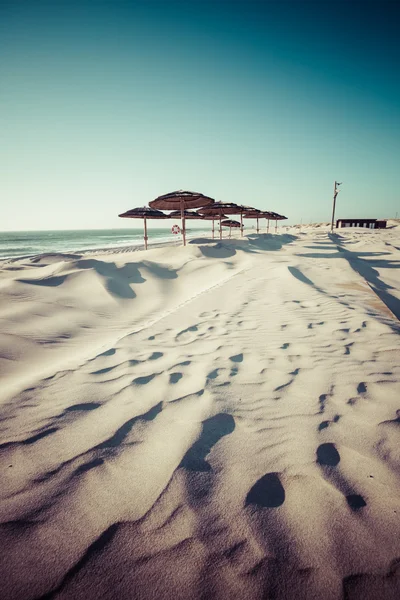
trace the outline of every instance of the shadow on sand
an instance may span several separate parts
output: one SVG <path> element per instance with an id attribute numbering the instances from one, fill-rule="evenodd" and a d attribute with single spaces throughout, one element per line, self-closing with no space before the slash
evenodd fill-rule
<path id="1" fill-rule="evenodd" d="M 228 239 L 196 238 L 190 241 L 189 244 L 198 245 L 203 255 L 209 258 L 229 258 L 235 255 L 239 250 L 247 253 L 259 253 L 280 250 L 284 245 L 289 244 L 298 239 L 297 236 L 286 234 L 279 235 L 275 234 L 249 234 L 246 238 L 234 239 Z"/>
<path id="2" fill-rule="evenodd" d="M 143 284 L 146 280 L 142 275 L 140 269 L 159 279 L 174 279 L 178 277 L 177 270 L 149 261 L 143 261 L 126 264 L 120 267 L 113 262 L 103 261 L 95 259 L 80 259 L 71 263 L 71 267 L 81 270 L 93 270 L 102 278 L 105 287 L 110 294 L 121 299 L 134 299 L 136 295 L 130 284 Z M 17 279 L 22 283 L 39 286 L 48 287 L 57 287 L 61 285 L 71 277 L 74 273 L 63 274 L 63 275 L 26 279 Z"/>
<path id="3" fill-rule="evenodd" d="M 344 238 L 338 234 L 328 234 L 329 239 L 336 246 L 337 252 L 331 253 L 313 253 L 299 254 L 298 256 L 313 258 L 335 259 L 342 258 L 346 260 L 352 269 L 366 281 L 372 290 L 387 307 L 396 318 L 400 320 L 400 300 L 393 295 L 389 290 L 395 289 L 380 279 L 380 274 L 376 269 L 400 269 L 400 261 L 382 259 L 381 257 L 391 255 L 391 253 L 381 252 L 357 252 L 351 251 L 342 246 L 340 243 Z M 313 283 L 301 274 L 292 271 L 299 271 L 291 267 L 292 274 L 303 282 L 313 285 Z"/>

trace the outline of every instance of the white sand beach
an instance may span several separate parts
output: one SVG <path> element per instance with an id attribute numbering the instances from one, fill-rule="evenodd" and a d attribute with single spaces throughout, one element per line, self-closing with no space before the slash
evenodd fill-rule
<path id="1" fill-rule="evenodd" d="M 400 223 L 389 219 L 387 230 L 337 229 L 311 226 L 229 240 L 194 239 L 185 247 L 161 247 L 142 252 L 109 252 L 90 256 L 59 255 L 4 261 L 0 271 L 0 547 L 0 600 L 157 600 L 262 600 L 396 600 L 400 592 Z"/>

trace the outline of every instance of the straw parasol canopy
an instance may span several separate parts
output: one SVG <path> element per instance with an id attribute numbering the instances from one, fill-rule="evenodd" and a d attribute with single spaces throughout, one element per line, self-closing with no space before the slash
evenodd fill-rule
<path id="1" fill-rule="evenodd" d="M 274 213 L 272 213 L 269 211 L 262 211 L 258 214 L 258 218 L 265 218 L 267 222 L 267 233 L 269 230 L 269 220 L 273 219 L 274 217 Z"/>
<path id="2" fill-rule="evenodd" d="M 183 244 L 186 245 L 185 219 L 184 210 L 189 209 L 201 208 L 206 206 L 213 205 L 215 201 L 211 198 L 197 192 L 178 190 L 159 197 L 148 203 L 151 208 L 166 210 L 179 210 L 181 214 L 182 224 L 182 228 Z"/>
<path id="3" fill-rule="evenodd" d="M 229 219 L 221 222 L 221 225 L 225 227 L 229 227 L 229 236 L 231 239 L 231 229 L 234 228 L 241 228 L 241 223 L 237 221 Z"/>
<path id="4" fill-rule="evenodd" d="M 259 219 L 263 214 L 261 210 L 257 209 L 254 209 L 247 211 L 243 214 L 243 218 L 252 218 L 257 220 L 257 233 L 259 233 Z"/>
<path id="5" fill-rule="evenodd" d="M 288 218 L 284 216 L 279 214 L 272 211 L 268 211 L 268 212 L 270 216 L 268 218 L 267 216 L 268 222 L 267 232 L 268 230 L 269 232 L 269 219 L 271 220 L 275 220 L 275 233 L 277 230 L 277 221 L 280 220 L 285 220 Z"/>
<path id="6" fill-rule="evenodd" d="M 240 214 L 240 207 L 233 203 L 215 202 L 212 206 L 208 206 L 197 211 L 199 213 L 206 216 L 218 215 L 220 223 L 220 239 L 222 239 L 222 231 L 221 222 L 224 215 L 235 214 Z"/>
<path id="7" fill-rule="evenodd" d="M 185 220 L 189 219 L 193 219 L 202 220 L 205 218 L 203 216 L 194 211 L 185 210 L 183 211 Z M 179 218 L 180 220 L 181 216 L 181 211 L 177 210 L 170 213 L 169 212 L 168 218 L 172 218 L 174 219 Z"/>
<path id="8" fill-rule="evenodd" d="M 264 217 L 266 218 L 267 222 L 267 234 L 269 231 L 269 221 L 271 220 L 275 220 L 277 213 L 276 213 L 272 211 L 263 211 L 264 213 Z"/>
<path id="9" fill-rule="evenodd" d="M 213 240 L 215 236 L 215 221 L 218 220 L 222 219 L 226 219 L 228 217 L 225 215 L 221 215 L 221 218 L 219 214 L 214 214 L 210 215 L 198 215 L 202 217 L 202 220 L 211 220 L 212 222 L 212 236 Z"/>
<path id="10" fill-rule="evenodd" d="M 147 233 L 147 219 L 164 219 L 169 218 L 163 212 L 145 206 L 145 207 L 136 208 L 129 210 L 124 213 L 119 214 L 118 216 L 124 218 L 135 218 L 144 220 L 144 236 L 145 248 L 147 251 L 147 242 L 148 238 Z"/>
<path id="11" fill-rule="evenodd" d="M 282 215 L 276 214 L 274 217 L 276 222 L 275 229 L 276 232 L 277 230 L 277 226 L 278 228 L 277 222 L 281 220 L 285 220 L 288 218 Z"/>
<path id="12" fill-rule="evenodd" d="M 240 210 L 240 218 L 241 232 L 241 236 L 243 236 L 243 215 L 247 212 L 255 211 L 259 210 L 255 208 L 250 206 L 242 205 L 238 205 L 238 206 Z"/>

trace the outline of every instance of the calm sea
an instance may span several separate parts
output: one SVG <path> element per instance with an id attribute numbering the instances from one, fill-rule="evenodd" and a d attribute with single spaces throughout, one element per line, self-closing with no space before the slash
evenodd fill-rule
<path id="1" fill-rule="evenodd" d="M 46 253 L 61 252 L 77 252 L 87 250 L 93 250 L 122 247 L 143 246 L 143 228 L 130 229 L 88 230 L 42 231 L 16 232 L 0 232 L 0 258 L 14 258 L 24 256 L 29 256 Z M 149 244 L 175 240 L 179 237 L 171 233 L 171 228 L 153 229 L 149 228 Z M 210 227 L 199 229 L 187 229 L 189 236 L 202 231 L 207 231 Z"/>

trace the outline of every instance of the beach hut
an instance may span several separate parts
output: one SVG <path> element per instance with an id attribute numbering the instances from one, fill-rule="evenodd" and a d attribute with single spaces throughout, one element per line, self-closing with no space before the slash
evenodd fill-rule
<path id="1" fill-rule="evenodd" d="M 185 218 L 184 213 L 185 209 L 194 209 L 201 208 L 212 205 L 216 202 L 213 199 L 197 192 L 178 190 L 159 197 L 149 203 L 150 208 L 173 211 L 177 210 L 180 211 L 182 223 L 182 229 L 183 245 L 186 245 Z"/>
<path id="2" fill-rule="evenodd" d="M 237 221 L 228 219 L 221 222 L 221 225 L 225 227 L 229 227 L 229 238 L 231 238 L 231 229 L 234 228 L 241 228 L 241 223 Z"/>
<path id="3" fill-rule="evenodd" d="M 144 206 L 146 207 L 141 207 L 132 209 L 117 216 L 124 218 L 129 218 L 144 219 L 144 238 L 145 248 L 147 251 L 147 242 L 148 238 L 147 233 L 147 219 L 167 219 L 168 217 L 163 212 Z"/>
<path id="4" fill-rule="evenodd" d="M 336 228 L 341 227 L 354 227 L 367 228 L 372 229 L 386 227 L 381 225 L 377 225 L 377 223 L 384 223 L 381 221 L 377 221 L 377 219 L 367 218 L 362 218 L 360 219 L 338 219 L 336 222 Z"/>

